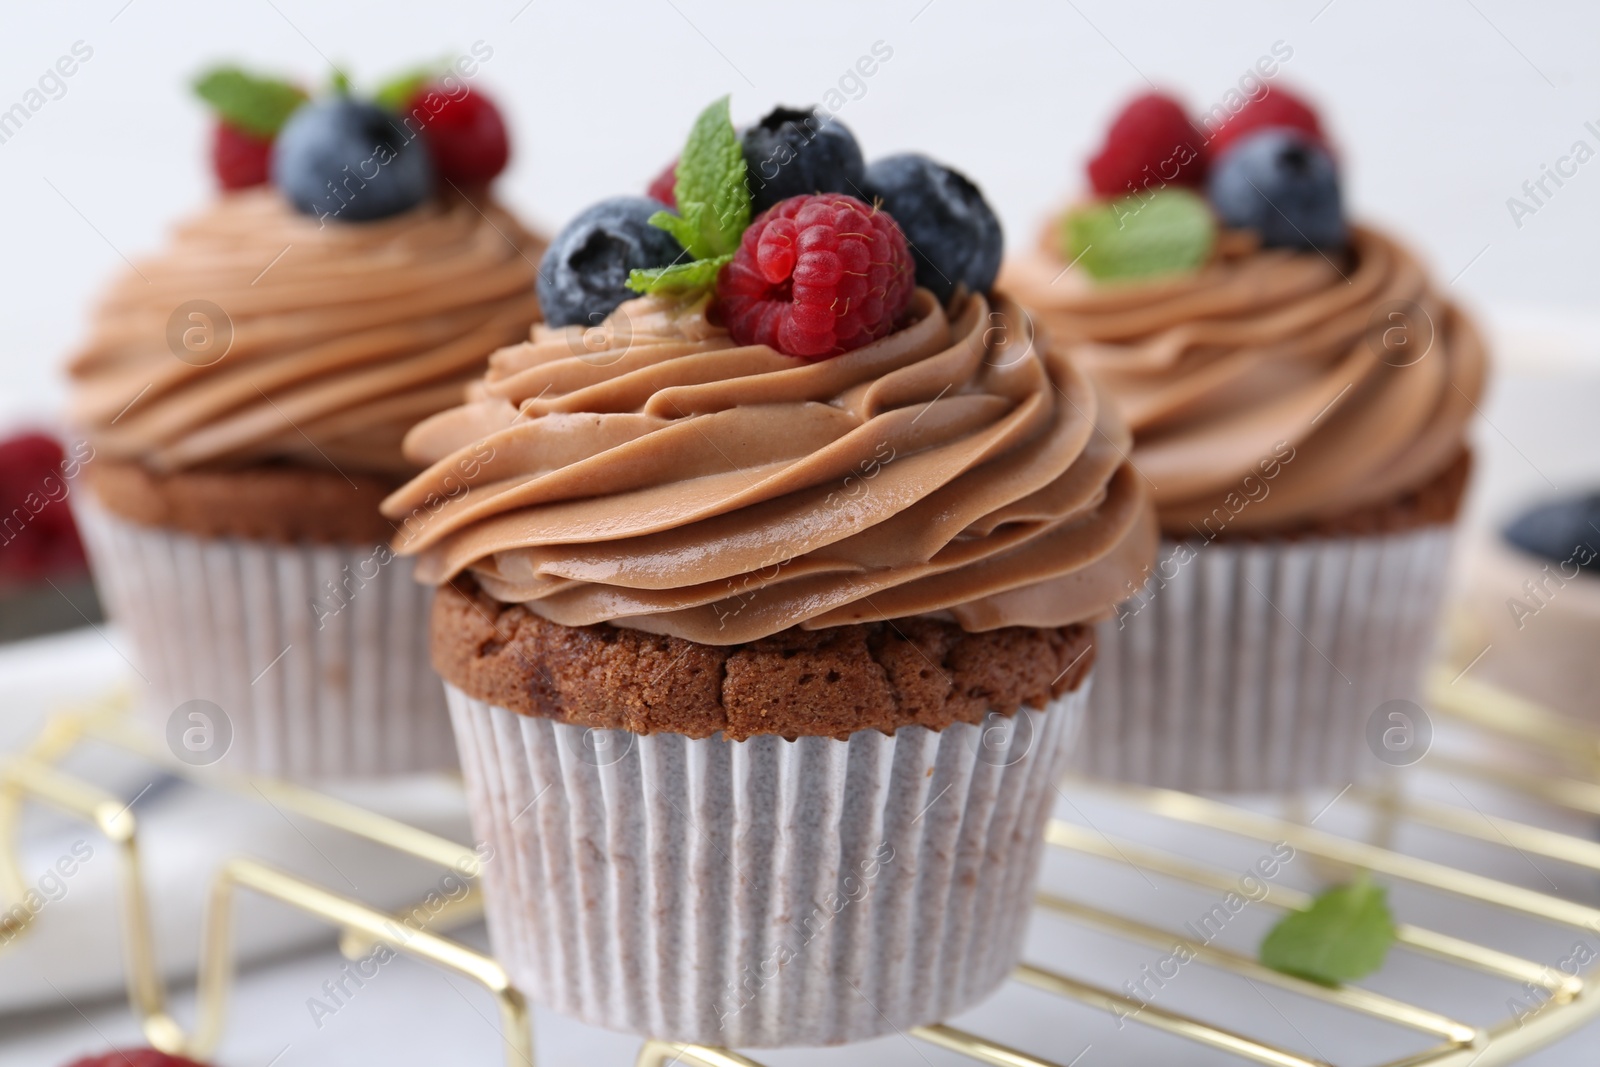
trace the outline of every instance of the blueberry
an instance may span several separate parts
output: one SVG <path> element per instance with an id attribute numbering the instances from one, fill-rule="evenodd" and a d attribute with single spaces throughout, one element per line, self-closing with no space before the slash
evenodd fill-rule
<path id="1" fill-rule="evenodd" d="M 638 295 L 624 286 L 631 270 L 668 265 L 683 256 L 683 249 L 669 233 L 648 223 L 650 216 L 663 209 L 661 203 L 647 197 L 623 196 L 600 201 L 579 214 L 552 241 L 541 263 L 537 291 L 545 321 L 551 325 L 597 325 L 623 302 Z"/>
<path id="2" fill-rule="evenodd" d="M 747 169 L 747 181 L 753 197 L 752 211 L 755 215 L 788 197 L 823 192 L 837 192 L 860 197 L 864 178 L 864 159 L 854 136 L 840 121 L 815 109 L 804 110 L 779 107 L 742 133 L 741 142 Z"/>
<path id="3" fill-rule="evenodd" d="M 427 147 L 409 134 L 394 114 L 373 104 L 342 96 L 304 105 L 297 109 L 275 140 L 271 169 L 273 182 L 299 211 L 309 215 L 346 221 L 367 221 L 399 214 L 425 201 L 434 191 L 434 169 Z"/>
<path id="4" fill-rule="evenodd" d="M 881 201 L 884 210 L 898 223 L 909 243 L 916 262 L 916 284 L 930 290 L 944 303 L 961 283 L 971 292 L 987 292 L 993 285 L 1002 260 L 1003 238 L 1000 223 L 977 186 L 960 173 L 919 154 L 907 153 L 881 159 L 866 169 L 866 194 Z"/>
<path id="5" fill-rule="evenodd" d="M 1566 563 L 1600 575 L 1600 491 L 1588 495 L 1549 502 L 1530 509 L 1519 516 L 1506 527 L 1504 537 L 1514 546 L 1543 560 L 1558 564 Z"/>
<path id="6" fill-rule="evenodd" d="M 1208 196 L 1225 225 L 1257 230 L 1264 246 L 1308 249 L 1341 247 L 1346 240 L 1346 228 L 1341 205 L 1340 184 L 1335 164 L 1325 148 L 1302 132 L 1286 127 L 1269 127 L 1239 140 L 1214 162 L 1208 182 Z"/>

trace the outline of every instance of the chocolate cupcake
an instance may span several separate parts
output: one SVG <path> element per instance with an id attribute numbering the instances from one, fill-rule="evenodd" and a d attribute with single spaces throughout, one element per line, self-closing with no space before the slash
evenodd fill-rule
<path id="1" fill-rule="evenodd" d="M 90 339 L 71 362 L 73 421 L 93 450 L 74 498 L 111 616 L 132 638 L 145 711 L 184 759 L 297 778 L 382 774 L 448 768 L 455 759 L 443 696 L 425 664 L 429 597 L 387 547 L 395 526 L 377 512 L 382 498 L 417 470 L 401 453 L 402 436 L 416 421 L 457 404 L 494 349 L 525 335 L 538 314 L 534 263 L 543 246 L 487 195 L 482 150 L 463 173 L 460 141 L 428 135 L 455 110 L 493 108 L 454 77 L 418 85 L 403 114 L 344 96 L 313 102 L 286 85 L 224 70 L 201 81 L 204 96 L 221 101 L 216 160 L 224 194 L 178 227 L 167 247 L 116 281 L 93 314 Z"/>
<path id="2" fill-rule="evenodd" d="M 433 465 L 384 505 L 390 517 L 417 516 L 399 543 L 438 590 L 433 621 L 433 661 L 445 679 L 477 833 L 501 857 L 483 872 L 492 944 L 513 978 L 534 1000 L 601 1026 L 728 1047 L 834 1044 L 948 1017 L 989 994 L 1015 966 L 1057 773 L 1075 730 L 1094 658 L 1093 627 L 1153 557 L 1157 533 L 1139 480 L 1123 460 L 1128 434 L 1085 376 L 1031 331 L 1028 318 L 984 276 L 963 280 L 947 304 L 922 285 L 920 270 L 960 272 L 941 250 L 971 254 L 961 223 L 891 215 L 900 184 L 877 207 L 836 191 L 858 153 L 837 150 L 848 131 L 823 113 L 781 111 L 738 136 L 721 101 L 701 116 L 678 167 L 673 214 L 612 201 L 579 217 L 581 242 L 559 235 L 542 267 L 549 284 L 574 297 L 525 343 L 498 351 L 467 405 L 425 421 L 407 439 L 408 454 Z M 779 199 L 752 221 L 746 159 L 774 133 L 795 139 L 811 193 Z M 675 264 L 650 260 L 644 228 L 669 230 L 685 249 Z M 922 225 L 952 226 L 915 261 L 901 232 Z M 600 245 L 617 256 L 567 256 L 563 249 Z M 942 185 L 971 207 L 966 179 Z"/>
<path id="3" fill-rule="evenodd" d="M 1144 96 L 1124 113 L 1090 170 L 1097 197 L 1068 210 L 1032 253 L 1008 263 L 1006 282 L 1040 317 L 1042 327 L 1113 396 L 1133 430 L 1132 460 L 1157 508 L 1164 541 L 1161 560 L 1101 636 L 1101 664 L 1078 766 L 1096 776 L 1194 790 L 1271 791 L 1343 785 L 1380 766 L 1363 741 L 1367 719 L 1388 699 L 1415 699 L 1433 642 L 1455 522 L 1471 467 L 1466 435 L 1485 376 L 1485 351 L 1476 330 L 1404 247 L 1377 229 L 1345 224 L 1334 160 L 1312 111 L 1276 88 L 1214 130 L 1190 126 L 1176 101 Z"/>
<path id="4" fill-rule="evenodd" d="M 1600 644 L 1600 490 L 1590 490 L 1520 508 L 1497 528 L 1477 531 L 1464 552 L 1458 625 L 1452 634 L 1453 660 L 1470 669 L 1472 679 L 1487 681 L 1532 699 L 1569 720 L 1592 729 L 1600 726 L 1600 662 L 1593 653 Z"/>

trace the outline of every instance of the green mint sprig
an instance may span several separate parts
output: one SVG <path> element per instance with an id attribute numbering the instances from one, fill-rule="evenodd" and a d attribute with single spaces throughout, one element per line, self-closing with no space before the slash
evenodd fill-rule
<path id="1" fill-rule="evenodd" d="M 1097 280 L 1129 279 L 1187 272 L 1202 266 L 1210 255 L 1215 242 L 1217 224 L 1205 199 L 1187 190 L 1168 187 L 1143 196 L 1132 195 L 1071 210 L 1062 221 L 1062 251 L 1069 262 L 1079 262 Z"/>
<path id="2" fill-rule="evenodd" d="M 418 66 L 388 79 L 378 87 L 373 97 L 375 103 L 391 111 L 401 112 L 418 92 L 441 77 L 447 64 L 441 64 Z"/>
<path id="3" fill-rule="evenodd" d="M 1260 947 L 1260 961 L 1271 969 L 1332 987 L 1366 976 L 1380 969 L 1395 938 L 1395 924 L 1387 904 L 1387 889 L 1373 883 L 1365 871 L 1355 882 L 1329 889 L 1317 897 L 1308 909 L 1289 913 L 1268 932 Z"/>
<path id="4" fill-rule="evenodd" d="M 226 123 L 242 131 L 263 138 L 270 138 L 276 135 L 293 112 L 307 100 L 307 94 L 297 86 L 283 80 L 251 74 L 238 67 L 218 67 L 206 72 L 194 83 L 194 90 Z"/>
<path id="5" fill-rule="evenodd" d="M 677 165 L 674 192 L 678 212 L 659 211 L 649 219 L 651 224 L 672 234 L 691 259 L 664 267 L 632 270 L 626 285 L 641 294 L 693 292 L 713 285 L 722 266 L 730 261 L 751 218 L 751 198 L 746 181 L 746 167 L 739 139 L 730 117 L 729 100 L 726 96 L 709 105 L 696 120 Z"/>
<path id="6" fill-rule="evenodd" d="M 714 286 L 720 269 L 733 258 L 730 253 L 706 259 L 699 259 L 676 263 L 665 267 L 632 270 L 626 284 L 631 290 L 644 294 L 668 293 L 675 294 L 687 294 Z"/>

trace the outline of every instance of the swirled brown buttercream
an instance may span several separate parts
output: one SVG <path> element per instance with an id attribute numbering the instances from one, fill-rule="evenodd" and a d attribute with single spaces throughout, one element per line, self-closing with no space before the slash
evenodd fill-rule
<path id="1" fill-rule="evenodd" d="M 765 346 L 740 346 L 706 318 L 704 302 L 687 306 L 652 297 L 625 303 L 598 329 L 534 327 L 531 341 L 499 351 L 468 404 L 426 420 L 407 439 L 408 454 L 433 466 L 385 502 L 385 514 L 401 522 L 400 549 L 420 555 L 418 578 L 438 584 L 468 570 L 487 593 L 569 626 L 606 622 L 716 645 L 743 643 L 796 626 L 816 628 L 921 615 L 952 619 L 968 630 L 1062 626 L 1106 615 L 1153 558 L 1157 533 L 1141 482 L 1125 462 L 1128 432 L 1082 373 L 1033 335 L 1028 317 L 1009 301 L 969 297 L 949 315 L 928 292 L 918 290 L 907 325 L 880 341 L 823 362 L 805 363 Z"/>
<path id="2" fill-rule="evenodd" d="M 1234 246 L 1196 274 L 1134 283 L 1095 283 L 1059 260 L 1052 229 L 1037 251 L 1008 263 L 1003 283 L 1039 317 L 1052 338 L 1113 395 L 1134 433 L 1133 463 L 1145 480 L 1166 531 L 1182 533 L 1199 528 L 1229 494 L 1261 496 L 1230 516 L 1234 531 L 1268 530 L 1335 517 L 1415 491 L 1458 461 L 1485 377 L 1485 348 L 1472 324 L 1431 286 L 1416 258 L 1380 233 L 1357 227 L 1347 256 Z M 1262 469 L 1274 472 L 1268 487 Z"/>
<path id="3" fill-rule="evenodd" d="M 208 210 L 178 226 L 169 247 L 117 280 L 92 319 L 92 337 L 69 367 L 75 385 L 72 418 L 101 454 L 165 472 L 279 461 L 340 470 L 405 474 L 416 470 L 401 456 L 401 439 L 418 420 L 459 403 L 466 383 L 482 374 L 486 354 L 521 337 L 538 314 L 534 288 L 540 244 L 502 210 L 454 195 L 380 222 L 326 224 L 296 212 L 274 190 L 262 189 L 221 196 Z"/>

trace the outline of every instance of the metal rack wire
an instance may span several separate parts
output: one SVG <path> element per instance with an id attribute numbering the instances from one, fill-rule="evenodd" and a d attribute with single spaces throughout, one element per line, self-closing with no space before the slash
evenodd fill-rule
<path id="1" fill-rule="evenodd" d="M 170 1016 L 151 941 L 150 909 L 141 878 L 136 819 L 119 800 L 56 766 L 74 747 L 91 739 L 128 750 L 209 787 L 259 794 L 288 811 L 442 866 L 475 872 L 477 856 L 464 846 L 302 787 L 198 769 L 168 760 L 110 704 L 55 717 L 33 747 L 0 768 L 0 904 L 19 898 L 24 885 L 15 859 L 19 809 L 30 798 L 89 821 L 117 847 L 123 860 L 121 893 L 130 1002 L 153 1046 L 203 1057 L 223 1034 L 231 974 L 231 903 L 241 889 L 271 897 L 335 927 L 344 953 L 354 960 L 378 942 L 471 979 L 488 989 L 499 1004 L 507 1064 L 532 1067 L 534 1053 L 528 1006 L 497 961 L 429 929 L 403 928 L 399 917 L 249 858 L 230 860 L 215 875 L 199 970 L 199 1020 L 188 1034 Z M 1206 972 L 1231 975 L 1428 1038 L 1432 1045 L 1385 1061 L 1382 1067 L 1487 1067 L 1511 1063 L 1591 1020 L 1600 1008 L 1594 985 L 1600 968 L 1579 974 L 1425 926 L 1401 924 L 1396 948 L 1540 995 L 1542 1007 L 1530 1017 L 1469 1022 L 1357 985 L 1327 987 L 1266 968 L 1249 956 L 1119 912 L 1111 903 L 1040 891 L 1036 904 L 1041 914 L 1135 944 L 1165 949 L 1180 944 Z M 1094 786 L 1114 803 L 1144 816 L 1262 843 L 1284 842 L 1332 870 L 1368 870 L 1384 878 L 1574 930 L 1600 931 L 1600 908 L 1403 853 L 1391 847 L 1211 799 L 1170 791 Z M 1519 770 L 1508 762 L 1430 755 L 1429 766 L 1512 790 L 1517 797 L 1583 816 L 1600 816 L 1600 736 L 1498 690 L 1452 677 L 1441 669 L 1430 689 L 1435 712 L 1564 764 L 1562 772 Z M 1349 790 L 1375 816 L 1375 841 L 1391 841 L 1400 827 L 1418 826 L 1600 872 L 1600 843 L 1534 825 L 1416 796 L 1394 783 Z M 1330 1067 L 1324 1060 L 1039 964 L 1022 964 L 1013 980 L 1047 994 L 1108 1012 L 1245 1061 L 1287 1067 Z M 1080 863 L 1111 860 L 1180 885 L 1216 891 L 1233 889 L 1238 873 L 1137 839 L 1116 837 L 1055 819 L 1045 831 L 1050 850 Z M 907 1037 L 994 1067 L 1065 1067 L 972 1031 L 938 1023 L 909 1031 Z M 729 1050 L 647 1039 L 637 1056 L 638 1067 L 761 1067 L 759 1061 Z M 1311 896 L 1301 889 L 1270 882 L 1259 902 L 1273 909 L 1303 909 Z M 474 893 L 434 925 L 475 918 L 479 901 Z"/>

